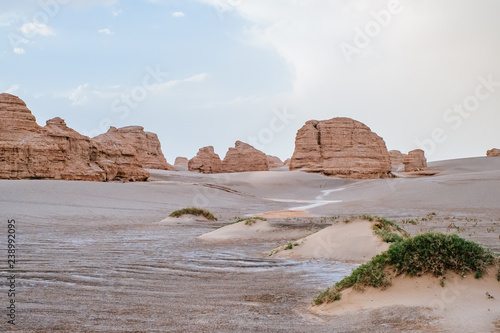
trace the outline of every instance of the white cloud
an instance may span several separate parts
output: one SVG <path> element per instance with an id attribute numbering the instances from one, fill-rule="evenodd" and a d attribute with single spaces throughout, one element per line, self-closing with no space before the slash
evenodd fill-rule
<path id="1" fill-rule="evenodd" d="M 10 94 L 14 94 L 19 90 L 20 86 L 19 84 L 13 84 L 10 88 L 5 91 L 6 93 Z"/>
<path id="2" fill-rule="evenodd" d="M 180 11 L 176 12 L 173 12 L 172 15 L 174 18 L 180 18 L 185 17 L 185 13 Z"/>
<path id="3" fill-rule="evenodd" d="M 79 106 L 86 105 L 89 100 L 89 96 L 88 98 L 87 93 L 88 84 L 83 84 L 85 85 L 81 85 L 69 93 L 68 99 L 71 101 L 73 106 Z"/>
<path id="4" fill-rule="evenodd" d="M 66 1 L 68 2 L 66 6 L 68 6 L 79 9 L 86 8 L 94 6 L 101 6 L 105 7 L 113 5 L 119 3 L 119 0 L 69 0 L 71 1 Z"/>
<path id="5" fill-rule="evenodd" d="M 13 52 L 16 54 L 24 54 L 26 53 L 25 49 L 20 47 L 17 47 L 13 49 Z"/>
<path id="6" fill-rule="evenodd" d="M 392 148 L 415 149 L 416 140 L 424 137 L 436 127 L 447 127 L 448 141 L 439 147 L 444 155 L 451 146 L 453 140 L 459 140 L 465 134 L 449 130 L 449 124 L 443 122 L 443 112 L 464 98 L 477 82 L 477 76 L 493 74 L 499 80 L 498 54 L 500 54 L 500 39 L 492 32 L 500 30 L 500 24 L 492 13 L 500 11 L 500 1 L 485 0 L 480 7 L 467 0 L 419 1 L 400 1 L 401 11 L 388 19 L 376 13 L 387 12 L 391 1 L 386 0 L 362 1 L 259 0 L 247 1 L 215 0 L 197 0 L 222 10 L 233 10 L 248 22 L 246 31 L 240 38 L 244 43 L 277 51 L 290 67 L 293 77 L 293 87 L 288 101 L 303 112 L 302 119 L 307 120 L 309 110 L 314 110 L 314 118 L 328 119 L 337 116 L 348 116 L 364 122 L 382 135 Z M 376 30 L 375 36 L 363 38 L 368 40 L 352 58 L 351 62 L 347 61 L 340 46 L 345 42 L 356 46 L 357 30 L 366 30 L 368 25 Z M 485 126 L 493 120 L 500 120 L 497 106 L 474 114 Z M 478 127 L 474 133 L 482 132 Z"/>
<path id="7" fill-rule="evenodd" d="M 0 27 L 6 27 L 10 26 L 14 23 L 20 19 L 20 17 L 17 13 L 13 12 L 6 12 L 0 14 Z"/>
<path id="8" fill-rule="evenodd" d="M 111 35 L 115 33 L 113 32 L 108 28 L 104 28 L 106 29 L 102 29 L 98 30 L 98 33 L 102 33 L 104 34 Z"/>
<path id="9" fill-rule="evenodd" d="M 209 77 L 209 74 L 205 73 L 201 73 L 187 78 L 186 79 L 176 80 L 172 80 L 162 83 L 159 85 L 157 90 L 161 90 L 166 89 L 185 83 L 193 82 L 197 83 L 201 82 L 205 80 Z"/>
<path id="10" fill-rule="evenodd" d="M 201 73 L 193 76 L 183 80 L 186 82 L 201 82 L 208 78 L 209 74 L 205 73 Z"/>
<path id="11" fill-rule="evenodd" d="M 120 10 L 116 10 L 112 11 L 112 16 L 115 17 L 116 17 L 122 14 L 123 12 L 123 10 L 119 9 Z"/>
<path id="12" fill-rule="evenodd" d="M 30 23 L 26 23 L 22 25 L 21 29 L 22 33 L 26 36 L 31 36 L 35 35 L 48 36 L 55 35 L 54 31 L 49 27 L 45 24 L 34 23 L 32 22 Z"/>
<path id="13" fill-rule="evenodd" d="M 121 93 L 121 85 L 102 87 L 92 87 L 87 83 L 81 85 L 74 89 L 67 92 L 54 93 L 52 98 L 59 98 L 70 99 L 72 106 L 83 106 L 87 105 L 92 101 L 97 99 L 100 100 L 105 100 L 112 99 L 118 97 Z"/>

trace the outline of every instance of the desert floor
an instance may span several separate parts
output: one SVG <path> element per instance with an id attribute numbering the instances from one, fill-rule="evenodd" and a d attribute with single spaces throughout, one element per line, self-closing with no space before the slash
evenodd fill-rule
<path id="1" fill-rule="evenodd" d="M 349 273 L 357 264 L 337 262 L 327 259 L 303 260 L 269 257 L 270 250 L 289 241 L 304 237 L 331 225 L 334 217 L 367 214 L 392 219 L 413 235 L 432 230 L 453 233 L 481 243 L 500 253 L 500 158 L 474 158 L 430 163 L 428 167 L 441 172 L 433 177 L 372 180 L 346 180 L 278 169 L 269 172 L 211 175 L 151 170 L 151 180 L 146 183 L 100 183 L 31 180 L 27 181 L 0 181 L 0 215 L 4 222 L 0 227 L 0 248 L 6 249 L 8 219 L 16 219 L 17 262 L 16 297 L 16 327 L 8 326 L 6 312 L 0 320 L 0 331 L 47 332 L 387 332 L 456 332 L 441 317 L 425 306 L 396 306 L 350 312 L 335 316 L 323 316 L 310 311 L 311 300 L 322 290 Z M 283 231 L 268 236 L 219 241 L 197 238 L 246 215 L 299 209 L 304 217 L 296 218 L 291 215 L 269 220 L 269 224 Z M 219 220 L 215 222 L 185 220 L 178 223 L 160 223 L 175 209 L 198 205 L 209 209 Z M 0 262 L 0 276 L 8 276 L 7 255 L 5 251 Z M 7 304 L 7 283 L 1 283 L 0 302 L 3 309 Z M 500 331 L 500 312 L 497 323 L 490 323 L 490 331 Z M 475 331 L 473 321 L 461 331 Z M 404 223 L 406 219 L 413 219 L 416 224 Z"/>

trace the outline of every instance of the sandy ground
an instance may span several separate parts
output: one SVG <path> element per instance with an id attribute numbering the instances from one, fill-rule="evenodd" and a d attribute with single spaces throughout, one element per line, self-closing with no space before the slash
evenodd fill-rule
<path id="1" fill-rule="evenodd" d="M 389 244 L 382 241 L 380 237 L 374 235 L 373 230 L 374 222 L 359 220 L 355 220 L 348 223 L 338 222 L 313 234 L 295 241 L 291 242 L 293 248 L 288 250 L 282 246 L 274 250 L 273 256 L 279 258 L 310 259 L 325 258 L 333 260 L 361 263 L 366 263 L 374 256 L 381 253 L 389 248 Z"/>
<path id="2" fill-rule="evenodd" d="M 419 306 L 394 305 L 389 308 L 369 308 L 332 317 L 313 314 L 308 309 L 316 294 L 349 273 L 355 265 L 326 259 L 306 260 L 273 258 L 263 254 L 290 240 L 289 230 L 303 236 L 331 225 L 330 217 L 371 214 L 395 220 L 412 235 L 431 230 L 455 233 L 488 246 L 500 254 L 500 158 L 476 158 L 432 163 L 428 166 L 441 172 L 433 177 L 374 180 L 350 180 L 329 178 L 319 175 L 279 170 L 270 172 L 221 175 L 204 175 L 185 172 L 152 171 L 152 180 L 146 183 L 99 183 L 48 181 L 0 181 L 0 213 L 2 220 L 16 219 L 17 261 L 16 303 L 18 324 L 13 328 L 0 320 L 0 332 L 248 332 L 429 332 L 456 331 L 434 310 Z M 272 228 L 288 230 L 283 239 L 258 239 L 227 242 L 213 242 L 196 238 L 248 215 L 304 209 L 311 217 L 284 217 L 267 220 Z M 216 222 L 186 220 L 180 223 L 161 223 L 172 211 L 189 206 L 200 206 L 209 209 L 220 220 Z M 7 229 L 6 225 L 0 232 L 0 247 L 6 249 Z M 6 260 L 0 260 L 0 276 L 9 274 Z M 464 323 L 463 331 L 475 331 L 475 322 Z M 5 304 L 8 299 L 5 284 L 0 303 Z M 457 308 L 467 307 L 457 300 Z"/>
<path id="3" fill-rule="evenodd" d="M 464 278 L 456 274 L 447 274 L 444 287 L 439 286 L 440 279 L 428 275 L 421 277 L 414 277 L 400 276 L 392 279 L 392 286 L 384 290 L 369 287 L 362 291 L 357 291 L 350 288 L 342 292 L 341 300 L 333 303 L 311 307 L 311 312 L 320 315 L 327 315 L 340 317 L 345 314 L 359 312 L 363 310 L 379 309 L 396 306 L 431 308 L 432 313 L 446 330 L 457 332 L 494 332 L 500 330 L 500 284 L 496 278 L 496 271 L 478 280 L 471 275 Z"/>

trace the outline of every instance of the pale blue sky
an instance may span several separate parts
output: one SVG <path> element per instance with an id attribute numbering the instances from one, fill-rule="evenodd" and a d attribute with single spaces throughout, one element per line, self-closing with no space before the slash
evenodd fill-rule
<path id="1" fill-rule="evenodd" d="M 158 134 L 169 163 L 177 156 L 193 157 L 201 146 L 213 145 L 222 158 L 237 139 L 248 142 L 267 153 L 287 158 L 293 153 L 295 134 L 306 120 L 346 116 L 362 121 L 385 139 L 388 148 L 406 151 L 421 147 L 426 149 L 429 160 L 485 155 L 487 149 L 500 146 L 500 57 L 500 2 L 493 0 L 391 1 L 301 0 L 106 0 L 102 1 L 66 0 L 28 0 L 0 3 L 0 91 L 13 93 L 25 100 L 40 125 L 57 116 L 64 118 L 69 126 L 86 135 L 97 135 L 111 126 L 140 125 Z"/>

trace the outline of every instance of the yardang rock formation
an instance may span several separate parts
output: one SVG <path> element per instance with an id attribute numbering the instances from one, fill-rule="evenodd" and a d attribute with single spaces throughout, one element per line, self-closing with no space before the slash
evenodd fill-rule
<path id="1" fill-rule="evenodd" d="M 140 126 L 129 126 L 127 127 L 120 128 L 116 130 L 124 139 L 136 149 L 139 162 L 143 168 L 150 169 L 154 169 L 176 171 L 174 167 L 168 163 L 161 149 L 161 144 L 156 134 L 154 133 L 144 131 L 144 128 Z"/>
<path id="2" fill-rule="evenodd" d="M 179 166 L 188 167 L 189 160 L 185 157 L 177 157 L 175 160 L 174 164 L 175 166 Z"/>
<path id="3" fill-rule="evenodd" d="M 196 156 L 189 160 L 188 165 L 188 170 L 190 171 L 208 174 L 214 173 L 218 173 L 222 172 L 222 165 L 219 155 L 215 153 L 213 146 L 208 146 L 200 149 L 199 150 Z"/>
<path id="4" fill-rule="evenodd" d="M 228 173 L 242 172 L 255 171 L 269 171 L 269 165 L 267 155 L 250 145 L 240 141 L 236 141 L 234 149 L 230 147 L 222 163 L 222 171 Z"/>
<path id="5" fill-rule="evenodd" d="M 493 148 L 493 149 L 487 151 L 487 157 L 500 157 L 500 149 Z"/>
<path id="6" fill-rule="evenodd" d="M 403 162 L 405 167 L 405 172 L 408 172 L 423 171 L 427 169 L 427 165 L 424 151 L 420 149 L 415 149 L 417 150 L 410 151 L 407 156 L 404 160 Z"/>
<path id="7" fill-rule="evenodd" d="M 347 118 L 335 118 L 324 121 L 308 121 L 297 133 L 295 144 L 295 150 L 290 163 L 290 170 L 302 169 L 307 172 L 321 173 L 330 176 L 361 179 L 390 177 L 391 165 L 390 157 L 383 139 L 373 132 L 365 125 L 360 122 Z"/>
<path id="8" fill-rule="evenodd" d="M 94 181 L 111 181 L 115 180 L 136 181 L 143 181 L 149 179 L 149 173 L 143 169 L 136 146 L 137 139 L 130 139 L 129 134 L 134 131 L 135 138 L 144 135 L 136 128 L 132 131 L 126 129 L 124 135 L 118 130 L 113 128 L 107 133 L 92 139 L 80 134 L 67 126 L 62 118 L 55 118 L 47 121 L 47 125 L 43 128 L 37 124 L 35 118 L 22 100 L 15 96 L 6 93 L 0 95 L 0 179 L 44 179 Z M 144 134 L 148 140 L 147 147 L 156 147 L 155 138 Z"/>
<path id="9" fill-rule="evenodd" d="M 275 156 L 269 155 L 267 155 L 268 165 L 269 163 L 269 168 L 276 168 L 281 167 L 285 165 L 281 160 L 280 158 Z"/>

